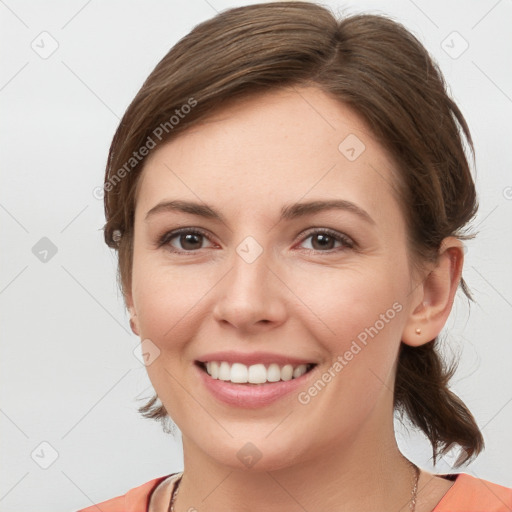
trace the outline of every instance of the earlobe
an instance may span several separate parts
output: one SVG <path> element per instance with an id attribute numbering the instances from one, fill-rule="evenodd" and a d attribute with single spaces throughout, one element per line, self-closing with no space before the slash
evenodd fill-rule
<path id="1" fill-rule="evenodd" d="M 130 322 L 130 327 L 132 331 L 135 335 L 140 336 L 138 324 L 137 319 L 137 314 L 134 306 L 133 301 L 131 294 L 126 294 L 125 298 L 125 302 L 127 306 L 130 317 L 129 324 Z"/>
<path id="2" fill-rule="evenodd" d="M 135 335 L 140 336 L 138 327 L 136 322 L 135 317 L 131 316 L 130 319 L 129 324 L 130 322 L 130 327 L 132 331 Z"/>
<path id="3" fill-rule="evenodd" d="M 412 346 L 420 346 L 436 338 L 444 326 L 452 309 L 453 301 L 461 278 L 464 255 L 462 243 L 454 237 L 448 237 L 443 240 L 440 248 L 437 262 L 414 292 L 415 302 L 412 303 L 411 312 L 402 334 L 402 341 L 406 344 Z"/>

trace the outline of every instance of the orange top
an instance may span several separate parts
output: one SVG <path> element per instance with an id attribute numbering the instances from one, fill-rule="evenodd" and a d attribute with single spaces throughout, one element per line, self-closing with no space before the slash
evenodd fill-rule
<path id="1" fill-rule="evenodd" d="M 437 505 L 432 512 L 512 512 L 512 489 L 481 479 L 477 478 L 465 473 L 450 475 L 442 475 L 454 477 L 455 481 Z M 130 490 L 126 494 L 80 510 L 76 512 L 150 512 L 149 508 L 151 497 L 156 489 L 163 481 L 168 479 L 174 483 L 178 480 L 182 473 L 175 473 L 167 476 L 157 478 Z"/>

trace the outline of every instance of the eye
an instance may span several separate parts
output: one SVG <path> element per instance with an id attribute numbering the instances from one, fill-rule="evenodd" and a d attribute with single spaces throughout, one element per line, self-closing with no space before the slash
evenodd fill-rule
<path id="1" fill-rule="evenodd" d="M 207 234 L 198 228 L 184 228 L 165 233 L 158 241 L 158 247 L 168 246 L 172 252 L 178 253 L 183 252 L 192 252 L 204 248 L 203 245 L 204 239 L 209 240 Z"/>
<path id="2" fill-rule="evenodd" d="M 198 228 L 183 228 L 165 233 L 158 239 L 157 247 L 167 246 L 172 253 L 191 253 L 204 248 L 203 244 L 205 240 L 210 240 L 207 233 Z M 308 251 L 319 252 L 335 252 L 348 249 L 355 248 L 356 244 L 351 238 L 341 233 L 326 228 L 310 231 L 307 235 L 302 237 L 302 244 L 311 238 L 310 247 L 304 248 Z"/>
<path id="3" fill-rule="evenodd" d="M 307 236 L 302 238 L 302 243 L 311 238 L 310 247 L 305 248 L 309 251 L 331 252 L 332 251 L 348 249 L 356 247 L 352 239 L 345 235 L 329 229 L 323 228 L 324 229 L 319 229 L 309 232 Z"/>

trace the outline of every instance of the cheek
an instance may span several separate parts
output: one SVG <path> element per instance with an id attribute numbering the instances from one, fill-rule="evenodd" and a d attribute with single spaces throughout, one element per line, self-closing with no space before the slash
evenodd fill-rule
<path id="1" fill-rule="evenodd" d="M 216 282 L 214 272 L 198 272 L 192 265 L 172 268 L 154 264 L 149 260 L 139 262 L 135 259 L 133 277 L 133 293 L 141 339 L 150 338 L 162 351 L 177 348 L 192 336 L 194 327 L 200 322 L 199 316 L 204 313 L 204 302 Z"/>
<path id="2" fill-rule="evenodd" d="M 407 288 L 407 282 L 404 276 L 380 265 L 362 272 L 358 269 L 335 269 L 331 272 L 301 285 L 297 283 L 297 295 L 301 297 L 308 308 L 309 325 L 315 332 L 315 338 L 328 344 L 329 352 L 339 354 L 349 350 L 353 340 L 358 340 L 363 344 L 376 336 L 396 338 L 400 333 L 403 321 L 401 311 L 405 309 L 403 304 Z"/>
<path id="3" fill-rule="evenodd" d="M 313 417 L 329 418 L 321 427 L 315 426 L 322 438 L 350 436 L 351 429 L 361 424 L 379 402 L 384 399 L 389 400 L 387 391 L 393 389 L 394 372 L 405 316 L 406 279 L 381 268 L 365 275 L 355 272 L 337 281 L 332 280 L 328 292 L 318 285 L 307 289 L 308 304 L 318 317 L 311 315 L 309 324 L 314 338 L 331 358 L 324 366 L 318 376 L 320 383 L 316 381 L 309 387 L 301 390 L 299 401 Z"/>

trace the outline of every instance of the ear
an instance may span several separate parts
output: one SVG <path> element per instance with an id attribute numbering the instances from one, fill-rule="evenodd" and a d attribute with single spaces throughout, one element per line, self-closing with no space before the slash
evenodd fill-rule
<path id="1" fill-rule="evenodd" d="M 413 297 L 410 314 L 402 334 L 402 341 L 406 344 L 412 346 L 420 346 L 432 340 L 438 336 L 445 324 L 451 311 L 454 299 L 461 277 L 464 258 L 463 245 L 456 237 L 448 237 L 443 240 L 440 248 L 437 262 L 424 279 L 415 289 L 412 293 Z"/>
<path id="2" fill-rule="evenodd" d="M 125 294 L 125 302 L 129 312 L 130 316 L 130 327 L 133 333 L 140 337 L 137 315 L 136 310 L 134 305 L 131 290 Z"/>

